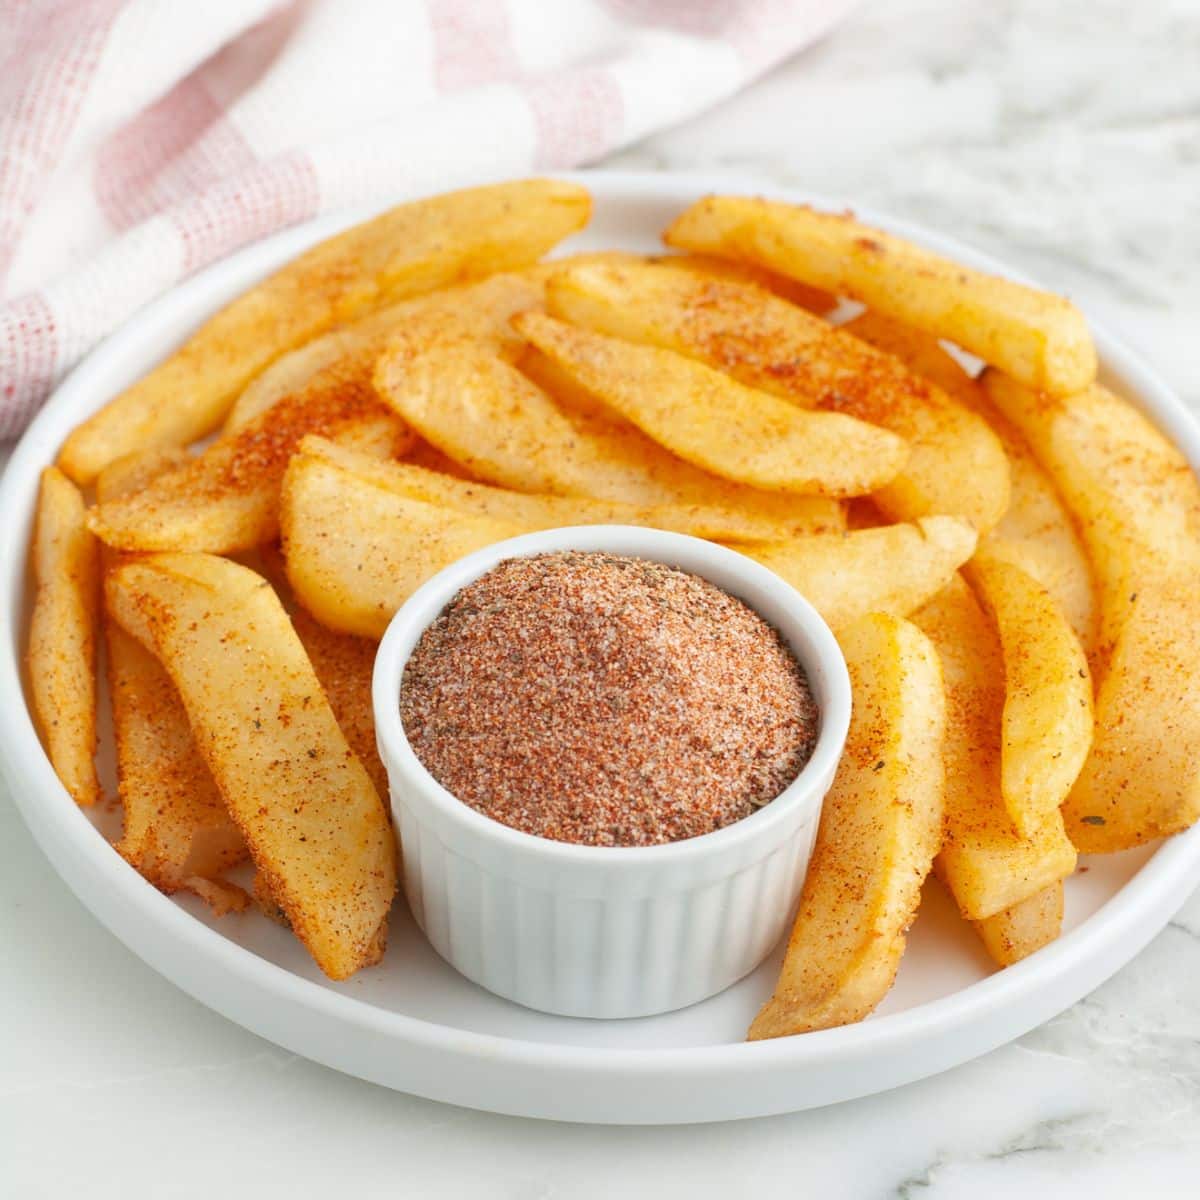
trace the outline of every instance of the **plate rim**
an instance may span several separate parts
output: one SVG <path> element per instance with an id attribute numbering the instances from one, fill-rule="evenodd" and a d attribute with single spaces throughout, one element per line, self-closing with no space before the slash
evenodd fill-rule
<path id="1" fill-rule="evenodd" d="M 1136 954 L 1186 900 L 1200 862 L 1200 825 L 1161 844 L 1128 882 L 1080 925 L 1037 954 L 936 1000 L 849 1026 L 784 1039 L 669 1048 L 613 1048 L 531 1040 L 466 1030 L 389 1010 L 294 974 L 208 927 L 142 879 L 112 848 L 58 781 L 38 739 L 24 691 L 23 653 L 16 640 L 28 536 L 24 521 L 5 521 L 0 536 L 0 653 L 0 756 L 16 808 L 66 884 L 119 941 L 196 1000 L 266 1038 L 349 1073 L 363 1074 L 302 1048 L 222 1001 L 166 954 L 127 926 L 148 922 L 151 932 L 259 993 L 270 1003 L 295 1005 L 312 1017 L 346 1024 L 389 1042 L 510 1067 L 636 1080 L 668 1072 L 682 1080 L 718 1071 L 725 1081 L 899 1052 L 935 1032 L 946 1036 L 1037 999 L 1077 972 L 1090 981 L 1055 998 L 1054 1009 L 953 1061 L 965 1061 L 1030 1029 L 1085 995 Z M 261 265 L 290 257 L 306 245 L 388 206 L 384 201 L 331 212 L 248 245 L 191 277 L 139 310 L 83 359 L 47 401 L 17 445 L 0 481 L 0 514 L 24 510 L 33 480 L 56 446 L 59 414 L 86 396 L 92 377 L 161 328 L 263 270 Z M 728 188 L 841 210 L 846 202 L 747 175 L 716 172 L 647 172 L 600 170 L 554 174 L 616 199 L 661 198 Z M 1200 469 L 1200 425 L 1166 381 L 1130 346 L 1088 315 L 1104 364 L 1134 386 L 1141 403 L 1181 449 L 1195 470 Z M 957 240 L 858 204 L 850 206 L 868 221 L 992 271 L 1023 280 L 1025 275 Z M 789 1110 L 777 1103 L 763 1107 L 736 1105 L 738 1116 Z M 909 1069 L 897 1083 L 945 1069 L 936 1063 L 927 1071 Z M 550 1115 L 485 1103 L 493 1111 Z M 856 1095 L 884 1089 L 867 1086 L 847 1094 Z M 98 901 L 94 889 L 102 885 L 109 895 Z"/>

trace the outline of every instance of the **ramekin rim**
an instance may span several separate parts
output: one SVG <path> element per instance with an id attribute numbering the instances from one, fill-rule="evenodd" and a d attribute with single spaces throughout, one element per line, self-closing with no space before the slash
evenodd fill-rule
<path id="1" fill-rule="evenodd" d="M 571 525 L 521 534 L 474 551 L 439 571 L 411 595 L 392 617 L 377 650 L 372 679 L 372 697 L 377 741 L 390 779 L 396 765 L 443 816 L 469 836 L 490 841 L 512 855 L 566 864 L 621 868 L 656 867 L 729 853 L 753 839 L 769 837 L 772 826 L 782 825 L 798 806 L 810 810 L 822 801 L 821 780 L 832 777 L 842 753 L 850 721 L 851 691 L 845 660 L 830 627 L 801 593 L 765 566 L 727 546 L 689 535 L 637 525 Z M 793 622 L 804 628 L 821 668 L 828 694 L 820 703 L 820 726 L 813 752 L 793 781 L 775 798 L 750 815 L 706 834 L 645 847 L 591 846 L 545 838 L 516 829 L 485 815 L 458 798 L 433 776 L 413 751 L 400 716 L 399 697 L 404 668 L 421 635 L 459 590 L 502 561 L 547 552 L 574 550 L 611 552 L 677 565 L 666 552 L 673 547 L 690 557 L 723 562 L 731 571 L 773 594 Z M 687 565 L 680 568 L 709 579 L 703 566 Z M 801 662 L 810 678 L 817 661 Z M 786 630 L 780 630 L 790 647 L 793 643 Z"/>

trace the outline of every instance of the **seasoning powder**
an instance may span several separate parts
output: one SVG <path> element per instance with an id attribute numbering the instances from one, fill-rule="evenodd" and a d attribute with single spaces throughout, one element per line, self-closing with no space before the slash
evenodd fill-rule
<path id="1" fill-rule="evenodd" d="M 775 630 L 745 604 L 695 575 L 652 562 L 604 553 L 562 552 L 507 560 L 460 591 L 422 636 L 404 672 L 400 712 L 411 746 L 430 773 L 458 799 L 499 822 L 541 837 L 595 846 L 645 846 L 703 835 L 743 818 L 781 793 L 810 757 L 817 733 L 817 712 L 804 672 Z"/>

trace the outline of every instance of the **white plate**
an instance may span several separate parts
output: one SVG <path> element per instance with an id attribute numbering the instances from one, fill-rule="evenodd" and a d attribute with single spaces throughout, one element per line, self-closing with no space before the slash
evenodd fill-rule
<path id="1" fill-rule="evenodd" d="M 12 458 L 0 491 L 0 750 L 11 791 L 41 847 L 85 905 L 140 957 L 202 1003 L 296 1053 L 386 1086 L 453 1103 L 511 1114 L 604 1123 L 679 1123 L 764 1115 L 826 1104 L 889 1088 L 949 1068 L 1018 1036 L 1083 997 L 1138 952 L 1181 905 L 1200 875 L 1200 826 L 1160 846 L 1089 861 L 1068 884 L 1066 931 L 1058 941 L 1014 967 L 994 973 L 973 935 L 934 884 L 928 891 L 895 987 L 876 1015 L 856 1026 L 750 1045 L 742 1041 L 748 1022 L 770 989 L 778 958 L 726 992 L 682 1012 L 642 1020 L 593 1021 L 543 1016 L 498 999 L 460 978 L 436 956 L 398 906 L 385 964 L 339 986 L 324 980 L 292 936 L 255 914 L 212 920 L 200 902 L 162 897 L 121 860 L 106 842 L 120 818 L 114 812 L 86 815 L 69 800 L 41 750 L 24 698 L 20 667 L 27 612 L 26 553 L 39 469 L 52 460 L 67 431 L 168 352 L 207 315 L 308 245 L 369 213 L 358 212 L 323 218 L 259 243 L 204 272 L 138 314 L 81 365 L 36 420 Z M 707 190 L 768 190 L 780 197 L 840 208 L 839 203 L 734 179 L 598 173 L 582 176 L 597 200 L 595 221 L 571 248 L 620 246 L 649 251 L 671 216 Z M 1117 339 L 1095 329 L 1105 375 L 1144 407 L 1200 468 L 1200 432 L 1171 390 Z M 1000 272 L 1000 264 L 948 240 L 861 209 L 863 217 L 973 265 Z"/>

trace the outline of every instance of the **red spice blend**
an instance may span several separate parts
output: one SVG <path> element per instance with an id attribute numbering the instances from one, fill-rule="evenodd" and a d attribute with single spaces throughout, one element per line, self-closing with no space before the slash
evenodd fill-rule
<path id="1" fill-rule="evenodd" d="M 695 575 L 649 561 L 599 552 L 560 552 L 507 560 L 459 592 L 422 636 L 406 667 L 400 697 L 402 722 L 416 755 L 437 780 L 464 803 L 516 829 L 551 839 L 595 846 L 646 846 L 698 836 L 737 821 L 778 796 L 811 757 L 819 716 L 803 671 L 776 631 L 744 603 Z"/>

